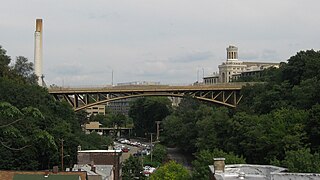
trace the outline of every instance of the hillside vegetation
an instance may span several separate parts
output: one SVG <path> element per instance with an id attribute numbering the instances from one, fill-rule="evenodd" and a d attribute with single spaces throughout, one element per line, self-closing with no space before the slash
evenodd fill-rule
<path id="1" fill-rule="evenodd" d="M 61 165 L 61 152 L 62 140 L 64 140 L 64 156 L 65 167 L 69 167 L 76 163 L 76 154 L 78 145 L 81 145 L 83 149 L 101 149 L 103 145 L 107 145 L 111 143 L 110 138 L 100 136 L 96 134 L 86 135 L 81 132 L 80 119 L 87 118 L 80 114 L 76 115 L 69 105 L 54 100 L 47 90 L 37 85 L 37 78 L 33 71 L 33 64 L 29 62 L 27 58 L 20 56 L 16 58 L 14 63 L 11 62 L 11 57 L 7 55 L 5 50 L 0 45 L 0 157 L 1 161 L 0 165 L 0 169 L 19 170 L 36 170 L 51 169 L 56 165 Z"/>
<path id="2" fill-rule="evenodd" d="M 164 129 L 164 138 L 161 140 L 172 146 L 177 146 L 186 151 L 195 155 L 194 168 L 194 179 L 206 179 L 208 174 L 208 165 L 213 163 L 212 157 L 226 157 L 227 163 L 239 163 L 270 164 L 287 167 L 289 171 L 302 172 L 316 172 L 320 173 L 320 104 L 320 52 L 312 50 L 298 52 L 285 63 L 281 63 L 280 68 L 275 68 L 264 70 L 260 76 L 243 79 L 241 81 L 265 82 L 256 84 L 252 86 L 248 85 L 242 89 L 243 98 L 236 109 L 229 109 L 222 107 L 215 107 L 214 105 L 201 103 L 191 98 L 184 98 L 179 107 L 163 121 Z"/>

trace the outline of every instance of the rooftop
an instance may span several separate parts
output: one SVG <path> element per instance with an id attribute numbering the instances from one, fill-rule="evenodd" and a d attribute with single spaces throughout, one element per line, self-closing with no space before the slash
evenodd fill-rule
<path id="1" fill-rule="evenodd" d="M 214 164 L 209 166 L 211 172 L 216 180 L 237 180 L 241 179 L 256 180 L 312 180 L 320 180 L 320 174 L 310 173 L 289 173 L 285 171 L 288 169 L 284 168 L 275 166 L 267 165 L 261 165 L 241 164 L 235 164 L 231 165 L 225 165 L 224 170 L 224 172 L 220 171 L 215 172 Z"/>

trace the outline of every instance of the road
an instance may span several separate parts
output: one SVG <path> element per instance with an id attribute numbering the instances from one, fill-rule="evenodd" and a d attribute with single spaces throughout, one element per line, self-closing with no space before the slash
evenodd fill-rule
<path id="1" fill-rule="evenodd" d="M 123 145 L 130 148 L 129 152 L 125 153 L 127 152 L 123 152 L 122 155 L 122 160 L 124 161 L 130 157 L 131 154 L 132 156 L 135 152 L 136 154 L 139 149 L 139 147 L 131 146 L 126 144 L 122 144 L 117 142 L 114 142 L 115 146 L 119 145 Z"/>

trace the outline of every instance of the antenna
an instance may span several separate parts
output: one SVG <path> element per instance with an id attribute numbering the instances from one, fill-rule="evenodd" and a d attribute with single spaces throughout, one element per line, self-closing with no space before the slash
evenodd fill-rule
<path id="1" fill-rule="evenodd" d="M 114 82 L 113 81 L 114 77 L 113 72 L 113 68 L 112 71 L 112 87 Z"/>

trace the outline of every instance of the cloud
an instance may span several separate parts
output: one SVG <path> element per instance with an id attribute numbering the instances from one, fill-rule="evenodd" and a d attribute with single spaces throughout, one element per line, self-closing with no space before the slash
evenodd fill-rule
<path id="1" fill-rule="evenodd" d="M 247 52 L 249 51 L 241 53 L 239 58 L 241 58 L 239 59 L 245 61 L 248 60 L 255 60 L 259 59 L 260 54 L 258 53 L 260 52 Z"/>
<path id="2" fill-rule="evenodd" d="M 275 60 L 279 59 L 279 53 L 275 50 L 270 49 L 267 49 L 263 50 L 261 55 L 261 59 L 270 60 Z"/>
<path id="3" fill-rule="evenodd" d="M 210 59 L 214 57 L 213 53 L 209 51 L 206 51 L 202 52 L 197 52 L 189 53 L 175 57 L 171 58 L 169 58 L 170 63 L 171 62 L 180 63 L 184 63 L 197 62 L 206 60 Z"/>
<path id="4" fill-rule="evenodd" d="M 45 1 L 33 0 L 29 1 L 11 0 L 2 2 L 2 7 L 15 7 L 14 11 L 10 8 L 3 8 L 0 12 L 0 27 L 1 44 L 12 58 L 21 55 L 32 59 L 33 55 L 35 18 L 44 18 L 44 72 L 49 84 L 59 84 L 63 79 L 71 84 L 102 84 L 106 82 L 111 82 L 111 69 L 114 69 L 115 81 L 121 82 L 143 80 L 151 80 L 164 82 L 194 82 L 197 76 L 197 68 L 205 68 L 206 72 L 216 71 L 218 65 L 225 61 L 226 55 L 225 49 L 230 43 L 239 47 L 239 59 L 246 61 L 266 61 L 279 62 L 288 58 L 300 50 L 320 47 L 320 24 L 315 22 L 320 22 L 319 0 L 312 0 L 308 3 L 298 0 L 242 0 L 230 0 L 226 1 L 212 0 L 195 1 L 191 0 L 180 1 L 176 0 L 163 0 L 159 1 L 141 0 L 104 1 L 98 0 L 86 1 L 82 0 L 56 1 Z"/>

